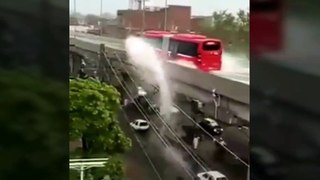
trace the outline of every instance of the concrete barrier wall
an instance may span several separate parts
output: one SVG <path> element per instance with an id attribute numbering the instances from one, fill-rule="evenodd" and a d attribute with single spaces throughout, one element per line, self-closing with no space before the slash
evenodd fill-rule
<path id="1" fill-rule="evenodd" d="M 239 82 L 228 79 L 211 74 L 205 73 L 196 69 L 186 67 L 173 63 L 166 63 L 165 65 L 167 73 L 169 74 L 169 77 L 183 82 L 189 84 L 196 86 L 202 89 L 207 91 L 211 91 L 215 88 L 217 93 L 235 100 L 248 105 L 250 101 L 249 96 L 249 85 Z"/>
<path id="2" fill-rule="evenodd" d="M 194 70 L 189 72 L 189 75 L 185 75 L 182 69 L 182 74 L 185 79 L 178 77 L 171 77 L 171 87 L 176 93 L 181 94 L 196 99 L 198 99 L 206 103 L 205 110 L 206 114 L 213 117 L 215 108 L 213 101 L 213 98 L 211 92 L 211 86 L 204 86 L 200 87 L 196 85 L 202 86 L 204 82 L 198 84 L 196 81 L 194 85 L 187 81 L 191 79 L 196 80 L 191 76 L 196 76 L 195 73 L 193 74 Z M 238 101 L 233 100 L 229 98 L 221 97 L 221 105 L 218 111 L 218 115 L 219 119 L 227 123 L 234 122 L 232 118 L 236 116 L 249 122 L 249 105 Z M 98 61 L 98 45 L 92 45 L 88 48 L 87 45 L 78 44 L 83 48 L 80 48 L 75 46 L 76 52 L 83 54 L 87 57 L 95 59 Z M 112 63 L 115 69 L 121 72 L 122 65 L 117 65 L 116 58 L 112 58 Z M 117 79 L 110 78 L 114 85 L 118 85 Z M 174 76 L 174 74 L 169 73 L 169 75 Z M 86 48 L 92 50 L 81 49 Z M 206 81 L 212 83 L 211 80 Z M 130 66 L 125 68 L 130 69 Z M 148 87 L 150 85 L 145 85 L 146 86 Z M 174 73 L 179 73 L 178 71 Z M 213 83 L 215 85 L 217 83 Z M 206 88 L 210 90 L 206 90 Z M 216 89 L 219 90 L 219 88 Z"/>

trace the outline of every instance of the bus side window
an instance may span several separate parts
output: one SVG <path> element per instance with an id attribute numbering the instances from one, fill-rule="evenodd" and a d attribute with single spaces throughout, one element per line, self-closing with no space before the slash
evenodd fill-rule
<path id="1" fill-rule="evenodd" d="M 170 56 L 172 57 L 176 56 L 178 47 L 177 44 L 178 46 L 178 42 L 174 40 L 170 40 L 169 44 L 169 48 Z"/>
<path id="2" fill-rule="evenodd" d="M 184 42 L 180 41 L 178 45 L 178 49 L 177 53 L 178 53 L 189 56 L 196 57 L 198 54 L 198 44 L 191 42 Z"/>

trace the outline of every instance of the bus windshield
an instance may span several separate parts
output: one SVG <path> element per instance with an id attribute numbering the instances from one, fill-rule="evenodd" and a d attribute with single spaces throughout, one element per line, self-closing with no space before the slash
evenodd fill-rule
<path id="1" fill-rule="evenodd" d="M 206 51 L 216 51 L 220 49 L 221 47 L 221 46 L 220 42 L 208 41 L 206 42 L 204 42 L 203 45 L 203 50 Z"/>

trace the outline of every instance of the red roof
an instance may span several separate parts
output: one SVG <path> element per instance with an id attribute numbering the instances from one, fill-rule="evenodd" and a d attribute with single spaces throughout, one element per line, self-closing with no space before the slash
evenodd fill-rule
<path id="1" fill-rule="evenodd" d="M 199 43 L 207 41 L 221 42 L 222 41 L 218 39 L 206 38 L 191 38 L 183 36 L 173 36 L 172 38 L 176 40 L 178 40 L 190 42 Z"/>
<path id="2" fill-rule="evenodd" d="M 203 39 L 207 37 L 205 35 L 193 34 L 176 34 L 177 37 L 182 37 L 194 39 Z"/>
<path id="3" fill-rule="evenodd" d="M 165 35 L 169 35 L 171 34 L 175 36 L 172 36 L 172 38 L 177 40 L 186 41 L 190 42 L 199 43 L 207 41 L 211 41 L 220 42 L 222 41 L 218 39 L 207 38 L 205 35 L 195 34 L 186 34 L 188 33 L 178 34 L 174 33 L 165 31 L 156 31 L 150 30 L 152 31 L 148 31 L 144 32 L 144 36 L 148 37 L 157 38 L 161 38 Z"/>

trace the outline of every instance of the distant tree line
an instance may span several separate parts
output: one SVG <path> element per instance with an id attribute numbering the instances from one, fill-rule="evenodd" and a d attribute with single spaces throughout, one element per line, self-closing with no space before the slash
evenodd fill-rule
<path id="1" fill-rule="evenodd" d="M 249 11 L 239 10 L 237 14 L 235 15 L 224 10 L 224 11 L 213 12 L 210 22 L 205 21 L 200 25 L 201 33 L 210 37 L 218 38 L 222 40 L 224 44 L 225 49 L 232 52 L 249 54 L 249 16 Z"/>

